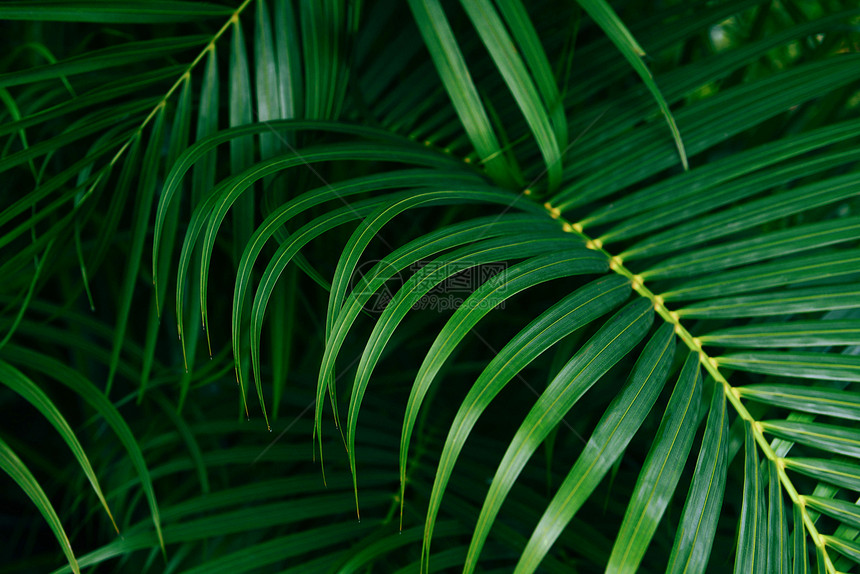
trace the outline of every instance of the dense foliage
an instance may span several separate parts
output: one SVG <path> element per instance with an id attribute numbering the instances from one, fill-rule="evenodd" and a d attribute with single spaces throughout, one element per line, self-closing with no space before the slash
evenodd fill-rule
<path id="1" fill-rule="evenodd" d="M 575 2 L 504 0 L 249 0 L 234 2 L 32 0 L 0 3 L 0 175 L 0 478 L 1 572 L 441 572 L 854 572 L 860 559 L 860 394 L 852 386 L 860 380 L 860 6 L 849 0 L 579 0 Z"/>

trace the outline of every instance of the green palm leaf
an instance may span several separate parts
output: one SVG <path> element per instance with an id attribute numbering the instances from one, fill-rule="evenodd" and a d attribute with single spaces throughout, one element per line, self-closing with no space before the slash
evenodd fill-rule
<path id="1" fill-rule="evenodd" d="M 714 385 L 703 441 L 675 540 L 667 569 L 668 572 L 702 572 L 707 566 L 711 551 L 727 478 L 729 429 L 727 419 L 727 406 L 723 388 Z"/>
<path id="2" fill-rule="evenodd" d="M 698 420 L 698 408 L 701 397 L 701 378 L 697 355 L 690 353 L 687 358 L 669 402 L 653 445 L 647 456 L 623 520 L 620 531 L 607 566 L 608 571 L 623 571 L 636 570 L 666 507 L 668 500 L 664 495 L 673 491 L 676 486 L 691 446 Z"/>
<path id="3" fill-rule="evenodd" d="M 80 574 L 80 568 L 71 547 L 68 537 L 56 512 L 39 484 L 32 474 L 5 442 L 0 439 L 0 462 L 5 473 L 9 475 L 24 491 L 27 495 L 31 499 L 48 522 L 69 562 L 71 571 Z"/>
<path id="4" fill-rule="evenodd" d="M 10 533 L 0 558 L 8 571 L 151 570 L 179 571 L 431 571 L 854 572 L 860 552 L 857 382 L 860 378 L 860 221 L 856 6 L 830 1 L 558 2 L 397 0 L 230 0 L 226 2 L 37 0 L 0 5 L 8 49 L 0 57 L 0 426 L 3 467 L 18 487 L 3 491 L 0 519 Z M 265 426 L 247 423 L 249 386 L 254 386 Z M 26 404 L 35 406 L 57 433 L 31 423 Z"/>

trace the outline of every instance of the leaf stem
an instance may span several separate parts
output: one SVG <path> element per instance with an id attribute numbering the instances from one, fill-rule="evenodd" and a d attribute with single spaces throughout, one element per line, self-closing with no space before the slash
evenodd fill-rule
<path id="1" fill-rule="evenodd" d="M 215 44 L 231 25 L 237 21 L 240 14 L 253 0 L 244 0 L 231 15 L 227 21 L 215 34 L 203 49 L 168 90 L 162 98 L 154 107 L 143 121 L 138 128 L 120 148 L 109 162 L 107 167 L 112 168 L 120 159 L 131 144 L 136 136 L 142 133 L 145 128 L 156 115 L 160 109 L 166 105 L 167 101 L 182 84 L 189 79 L 192 71 L 208 52 L 214 49 Z M 101 171 L 82 198 L 88 197 L 100 182 L 101 178 L 110 169 Z"/>

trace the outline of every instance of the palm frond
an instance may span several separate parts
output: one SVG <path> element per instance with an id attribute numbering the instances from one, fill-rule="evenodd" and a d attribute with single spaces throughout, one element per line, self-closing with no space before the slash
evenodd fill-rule
<path id="1" fill-rule="evenodd" d="M 161 559 L 167 572 L 321 571 L 680 572 L 856 572 L 860 567 L 860 407 L 860 288 L 857 9 L 851 3 L 741 0 L 678 2 L 581 0 L 576 4 L 490 0 L 382 2 L 251 0 L 230 2 L 37 0 L 0 5 L 11 48 L 0 62 L 0 174 L 0 277 L 0 467 L 13 481 L 4 492 L 0 520 L 10 531 L 6 570 L 73 572 L 97 566 L 147 572 Z"/>

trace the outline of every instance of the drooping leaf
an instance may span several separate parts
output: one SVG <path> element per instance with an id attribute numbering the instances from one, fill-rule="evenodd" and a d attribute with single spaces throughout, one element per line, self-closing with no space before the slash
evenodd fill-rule
<path id="1" fill-rule="evenodd" d="M 33 502 L 45 518 L 58 541 L 62 550 L 68 561 L 71 569 L 76 574 L 80 574 L 80 569 L 67 535 L 57 514 L 38 482 L 29 470 L 5 442 L 0 438 L 0 468 L 16 482 Z"/>
<path id="2" fill-rule="evenodd" d="M 734 567 L 735 574 L 751 572 L 765 572 L 768 553 L 768 545 L 773 541 L 767 540 L 766 523 L 766 492 L 759 465 L 759 457 L 757 447 L 751 426 L 748 421 L 744 421 L 744 479 L 743 504 Z"/>
<path id="3" fill-rule="evenodd" d="M 549 346 L 578 327 L 607 311 L 605 305 L 583 288 L 561 304 L 556 306 L 537 319 L 507 344 L 482 373 L 463 402 L 450 428 L 437 470 L 425 524 L 424 555 L 428 555 L 436 516 L 456 459 L 478 418 L 495 396 L 514 375 Z M 584 394 L 603 374 L 625 355 L 645 334 L 653 319 L 653 309 L 647 301 L 639 300 L 629 304 L 613 316 L 565 366 L 550 385 L 553 394 L 560 393 L 561 397 L 552 399 L 545 395 L 545 401 L 562 400 L 571 405 Z M 543 418 L 543 409 L 537 417 Z"/>
<path id="4" fill-rule="evenodd" d="M 675 489 L 686 462 L 698 424 L 702 382 L 698 354 L 690 353 L 685 362 L 653 442 L 640 473 L 607 566 L 607 571 L 620 572 L 636 570 L 648 546 L 668 503 L 667 494 Z"/>
<path id="5" fill-rule="evenodd" d="M 535 570 L 552 544 L 609 470 L 611 466 L 623 452 L 653 406 L 668 376 L 675 349 L 674 335 L 669 327 L 665 326 L 652 337 L 636 364 L 627 385 L 615 399 L 595 429 L 584 450 L 558 490 L 534 531 L 517 565 L 517 572 L 529 572 Z"/>
<path id="6" fill-rule="evenodd" d="M 24 365 L 31 369 L 37 370 L 53 378 L 67 386 L 96 410 L 112 428 L 126 450 L 137 473 L 149 506 L 152 520 L 155 527 L 157 541 L 163 552 L 165 548 L 158 505 L 149 471 L 139 444 L 122 416 L 113 404 L 84 376 L 58 361 L 45 355 L 25 348 L 9 345 L 0 354 L 5 360 Z"/>
<path id="7" fill-rule="evenodd" d="M 409 4 L 430 55 L 468 136 L 480 158 L 485 161 L 488 174 L 494 179 L 503 183 L 511 182 L 512 168 L 507 165 L 506 157 L 500 153 L 499 143 L 477 91 L 442 7 L 438 0 L 410 0 Z"/>
<path id="8" fill-rule="evenodd" d="M 789 557 L 790 540 L 788 536 L 787 521 L 783 496 L 777 465 L 772 461 L 768 461 L 768 497 L 767 536 L 769 552 L 767 556 L 767 571 L 779 574 L 788 574 L 791 568 Z"/>
<path id="9" fill-rule="evenodd" d="M 646 54 L 606 0 L 577 0 L 578 3 L 602 29 L 644 82 L 655 99 L 671 130 L 684 169 L 688 169 L 688 160 L 684 144 L 672 113 L 652 75 L 642 60 Z"/>
<path id="10" fill-rule="evenodd" d="M 69 447 L 78 462 L 96 494 L 101 504 L 113 523 L 115 529 L 119 532 L 98 480 L 87 455 L 74 432 L 53 401 L 31 380 L 18 370 L 4 362 L 0 360 L 0 382 L 17 393 L 39 410 L 57 431 Z"/>
<path id="11" fill-rule="evenodd" d="M 713 389 L 704 436 L 689 492 L 687 496 L 666 573 L 689 573 L 704 572 L 710 556 L 720 510 L 724 496 L 728 465 L 727 456 L 729 437 L 728 414 L 724 388 L 717 383 Z"/>

